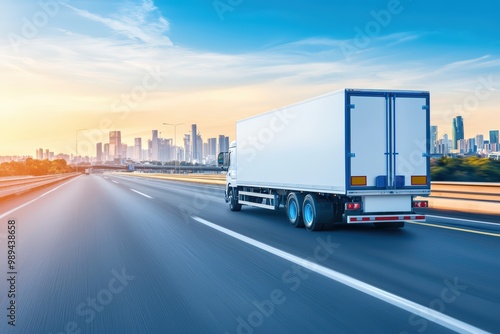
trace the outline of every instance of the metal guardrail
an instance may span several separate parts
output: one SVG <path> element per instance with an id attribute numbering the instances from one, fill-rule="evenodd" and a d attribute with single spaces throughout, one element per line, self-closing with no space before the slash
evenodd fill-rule
<path id="1" fill-rule="evenodd" d="M 432 182 L 431 191 L 432 189 L 431 197 L 472 200 L 481 201 L 492 201 L 500 203 L 500 183 L 478 183 L 456 182 Z"/>
<path id="2" fill-rule="evenodd" d="M 80 173 L 70 173 L 66 174 L 60 174 L 44 176 L 35 177 L 31 176 L 27 177 L 21 177 L 0 179 L 0 197 L 3 197 L 20 193 L 33 189 L 46 185 L 57 182 L 62 181 L 75 176 L 80 175 Z"/>

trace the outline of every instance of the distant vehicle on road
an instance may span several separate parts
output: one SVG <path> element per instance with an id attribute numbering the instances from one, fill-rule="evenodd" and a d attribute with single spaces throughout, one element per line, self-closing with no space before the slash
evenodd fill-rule
<path id="1" fill-rule="evenodd" d="M 90 175 L 90 169 L 85 169 L 85 175 Z"/>
<path id="2" fill-rule="evenodd" d="M 230 145 L 229 152 L 222 152 L 218 158 L 219 165 L 228 170 L 226 182 L 225 199 L 232 211 L 240 211 L 243 205 L 275 210 L 284 204 L 290 225 L 316 231 L 333 224 L 363 224 L 372 223 L 380 227 L 402 228 L 407 220 L 425 221 L 425 215 L 416 214 L 414 209 L 428 206 L 427 201 L 415 200 L 415 196 L 426 196 L 430 194 L 430 93 L 425 91 L 404 91 L 344 89 L 237 122 L 236 129 L 237 140 Z"/>

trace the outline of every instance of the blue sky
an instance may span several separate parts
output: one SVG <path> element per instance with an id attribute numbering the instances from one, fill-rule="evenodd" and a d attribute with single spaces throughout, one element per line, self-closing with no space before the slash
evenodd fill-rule
<path id="1" fill-rule="evenodd" d="M 337 2 L 333 1 L 178 0 L 168 1 L 138 0 L 123 1 L 41 0 L 3 1 L 0 22 L 0 121 L 2 125 L 0 154 L 31 154 L 38 147 L 70 153 L 67 143 L 73 141 L 75 129 L 88 128 L 88 142 L 107 141 L 105 129 L 122 130 L 126 141 L 132 142 L 133 137 L 149 138 L 151 129 L 160 129 L 165 137 L 172 137 L 171 130 L 161 127 L 162 122 L 198 124 L 205 139 L 224 133 L 234 137 L 234 124 L 236 120 L 344 87 L 430 90 L 432 98 L 432 122 L 440 127 L 440 136 L 450 132 L 452 117 L 464 115 L 466 138 L 500 127 L 500 38 L 499 6 L 495 1 L 443 2 L 423 0 Z M 133 93 L 143 91 L 143 96 L 130 100 Z M 178 143 L 188 126 L 178 131 Z M 151 85 L 144 89 L 144 81 L 152 78 Z"/>

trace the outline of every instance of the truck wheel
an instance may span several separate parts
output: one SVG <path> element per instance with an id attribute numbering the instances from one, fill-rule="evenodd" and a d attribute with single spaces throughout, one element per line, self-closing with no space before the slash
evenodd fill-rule
<path id="1" fill-rule="evenodd" d="M 308 194 L 305 198 L 303 204 L 303 218 L 304 224 L 307 230 L 312 231 L 319 231 L 323 229 L 324 225 L 332 221 L 333 221 L 333 203 L 326 199 L 320 197 L 316 195 Z"/>
<path id="2" fill-rule="evenodd" d="M 301 216 L 301 212 L 302 204 L 304 197 L 302 194 L 293 192 L 288 195 L 286 203 L 286 212 L 290 223 L 293 227 L 298 228 L 304 227 L 303 219 L 302 221 Z"/>
<path id="3" fill-rule="evenodd" d="M 228 197 L 229 207 L 231 211 L 240 211 L 242 207 L 242 205 L 238 203 L 238 201 L 237 197 L 234 196 L 234 190 L 230 189 L 229 192 Z"/>

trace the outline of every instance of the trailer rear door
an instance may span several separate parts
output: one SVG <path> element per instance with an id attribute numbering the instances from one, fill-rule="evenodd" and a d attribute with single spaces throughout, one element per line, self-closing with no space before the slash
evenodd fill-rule
<path id="1" fill-rule="evenodd" d="M 347 147 L 348 156 L 347 163 L 348 176 L 347 181 L 347 190 L 386 190 L 391 191 L 397 189 L 426 189 L 430 188 L 429 165 L 429 156 L 430 146 L 428 140 L 430 134 L 429 117 L 429 94 L 425 92 L 397 92 L 346 90 L 346 119 L 348 120 Z"/>

